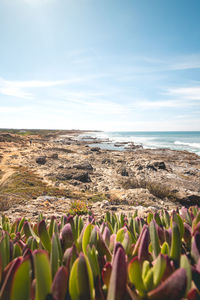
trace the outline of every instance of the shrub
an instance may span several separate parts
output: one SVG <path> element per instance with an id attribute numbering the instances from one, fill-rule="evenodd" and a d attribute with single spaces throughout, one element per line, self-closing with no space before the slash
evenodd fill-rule
<path id="1" fill-rule="evenodd" d="M 70 207 L 69 212 L 72 215 L 84 215 L 88 213 L 89 212 L 87 204 L 83 201 L 79 200 L 76 200 L 72 202 Z"/>

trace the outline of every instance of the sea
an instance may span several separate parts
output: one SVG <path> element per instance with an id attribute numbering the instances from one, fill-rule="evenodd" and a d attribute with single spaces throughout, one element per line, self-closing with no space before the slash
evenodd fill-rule
<path id="1" fill-rule="evenodd" d="M 81 135 L 81 139 L 89 140 L 89 135 L 93 139 L 100 139 L 103 141 L 98 144 L 91 144 L 91 146 L 98 146 L 101 148 L 111 150 L 125 150 L 128 144 L 122 145 L 120 147 L 120 143 L 133 143 L 137 145 L 142 145 L 146 149 L 155 149 L 162 148 L 176 150 L 184 150 L 195 153 L 200 156 L 200 131 L 169 131 L 163 132 L 159 131 L 155 132 L 139 132 L 129 131 L 125 132 L 91 132 L 88 134 Z"/>

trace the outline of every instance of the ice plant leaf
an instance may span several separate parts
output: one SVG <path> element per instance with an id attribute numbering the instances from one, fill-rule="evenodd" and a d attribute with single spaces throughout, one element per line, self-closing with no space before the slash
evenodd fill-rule
<path id="1" fill-rule="evenodd" d="M 61 232 L 61 238 L 63 250 L 64 252 L 66 249 L 71 247 L 74 241 L 73 236 L 72 228 L 70 223 L 67 223 L 63 228 Z"/>
<path id="2" fill-rule="evenodd" d="M 148 293 L 148 299 L 151 300 L 175 300 L 182 299 L 185 293 L 186 288 L 187 278 L 185 269 L 181 268 L 177 270 L 169 277 L 155 289 Z"/>
<path id="3" fill-rule="evenodd" d="M 167 242 L 165 241 L 162 245 L 161 250 L 161 254 L 164 254 L 169 255 L 170 250 L 169 252 L 169 246 Z"/>
<path id="4" fill-rule="evenodd" d="M 2 268 L 4 269 L 7 264 L 8 266 L 8 264 L 10 260 L 10 238 L 8 232 L 5 232 L 0 242 L 0 256 L 2 264 Z"/>
<path id="5" fill-rule="evenodd" d="M 27 258 L 25 258 L 19 266 L 14 274 L 11 286 L 11 291 L 10 300 L 25 300 L 30 299 L 31 279 L 31 267 L 30 260 Z"/>
<path id="6" fill-rule="evenodd" d="M 82 244 L 82 248 L 85 255 L 87 252 L 87 245 L 89 244 L 92 231 L 94 226 L 92 224 L 88 224 L 84 231 L 83 235 Z"/>
<path id="7" fill-rule="evenodd" d="M 38 244 L 40 240 L 39 238 L 36 234 L 31 227 L 32 226 L 28 223 L 30 222 L 25 221 L 23 226 L 23 230 L 26 237 L 28 239 L 29 236 L 31 236 L 35 238 L 37 242 Z"/>
<path id="8" fill-rule="evenodd" d="M 138 257 L 139 261 L 144 261 L 146 258 L 148 261 L 149 255 L 148 249 L 150 240 L 149 236 L 149 232 L 148 228 L 145 228 L 145 229 L 143 233 L 140 245 L 139 244 Z"/>
<path id="9" fill-rule="evenodd" d="M 50 259 L 52 275 L 52 278 L 54 278 L 54 276 L 58 269 L 61 263 L 60 257 L 59 254 L 58 242 L 56 241 L 58 241 L 56 237 L 56 234 L 53 234 L 52 241 L 52 249 L 50 255 Z"/>
<path id="10" fill-rule="evenodd" d="M 107 300 L 122 300 L 125 298 L 126 286 L 127 274 L 126 261 L 125 252 L 122 248 L 118 248 L 117 252 L 115 256 L 113 264 L 112 269 L 109 286 L 107 298 Z M 119 275 L 120 273 L 120 277 Z"/>
<path id="11" fill-rule="evenodd" d="M 52 285 L 52 294 L 55 300 L 56 299 L 61 300 L 65 300 L 66 292 L 67 294 L 68 282 L 68 278 L 69 276 L 68 271 L 66 267 L 63 266 L 59 268 L 54 278 Z"/>
<path id="12" fill-rule="evenodd" d="M 104 283 L 107 287 L 108 289 L 109 285 L 110 279 L 112 268 L 112 267 L 111 263 L 107 262 L 103 268 L 102 271 L 102 279 Z"/>
<path id="13" fill-rule="evenodd" d="M 178 265 L 179 263 L 181 251 L 181 239 L 179 227 L 177 223 L 173 222 L 172 225 L 172 240 L 171 247 L 170 256 Z"/>
<path id="14" fill-rule="evenodd" d="M 11 264 L 9 269 L 7 273 L 2 286 L 0 292 L 0 299 L 3 300 L 8 300 L 10 297 L 10 293 L 12 281 L 15 273 L 17 269 L 21 263 L 22 259 L 22 257 L 18 258 L 17 258 L 10 263 Z"/>
<path id="15" fill-rule="evenodd" d="M 192 236 L 192 243 L 191 250 L 191 254 L 196 263 L 197 263 L 200 257 L 200 233 L 198 232 L 196 232 L 194 236 L 193 238 Z"/>
<path id="16" fill-rule="evenodd" d="M 70 274 L 69 283 L 69 292 L 71 299 L 72 300 L 83 300 L 81 299 L 94 300 L 95 298 L 93 277 L 91 268 L 87 258 L 82 252 L 80 255 L 74 263 Z"/>
<path id="17" fill-rule="evenodd" d="M 158 235 L 156 227 L 156 224 L 154 220 L 152 220 L 149 227 L 150 237 L 152 245 L 153 253 L 154 258 L 155 258 L 159 255 L 160 251 L 160 247 Z"/>
<path id="18" fill-rule="evenodd" d="M 144 281 L 144 277 L 145 278 L 147 274 L 150 269 L 150 262 L 146 260 L 143 262 L 142 269 L 142 278 Z"/>
<path id="19" fill-rule="evenodd" d="M 50 266 L 49 260 L 46 252 L 42 250 L 35 250 L 33 254 L 35 271 L 36 285 L 36 295 L 35 300 L 46 300 L 47 295 L 50 294 L 51 290 L 51 286 L 52 282 Z"/>
<path id="20" fill-rule="evenodd" d="M 192 278 L 192 274 L 191 267 L 190 263 L 186 255 L 182 255 L 180 261 L 180 267 L 185 269 L 187 277 L 187 286 L 185 294 L 186 297 L 187 295 L 187 294 L 191 287 Z"/>
<path id="21" fill-rule="evenodd" d="M 128 276 L 131 283 L 135 285 L 136 289 L 142 294 L 144 293 L 145 289 L 145 287 L 143 283 L 142 276 L 142 270 L 141 265 L 138 259 L 138 257 L 134 257 L 131 261 L 128 266 Z"/>
<path id="22" fill-rule="evenodd" d="M 73 263 L 74 263 L 78 256 L 78 253 L 75 245 L 73 244 L 74 245 L 70 248 L 66 249 L 66 250 L 63 256 L 63 263 L 67 268 L 70 271 L 72 267 Z"/>
<path id="23" fill-rule="evenodd" d="M 148 227 L 147 225 L 144 225 L 138 239 L 137 240 L 137 241 L 134 248 L 132 255 L 134 256 L 138 255 L 138 252 L 139 248 L 143 235 L 145 231 Z M 137 223 L 135 220 L 135 225 Z"/>
<path id="24" fill-rule="evenodd" d="M 165 272 L 166 268 L 166 263 L 167 265 L 165 257 L 161 254 L 157 257 L 157 258 L 154 264 L 153 269 L 153 281 L 154 287 L 158 286 L 158 285 L 160 282 Z"/>
<path id="25" fill-rule="evenodd" d="M 152 268 L 151 270 L 150 268 L 146 275 L 143 281 L 145 289 L 147 292 L 152 289 L 153 285 L 153 276 L 154 276 Z"/>
<path id="26" fill-rule="evenodd" d="M 40 221 L 40 222 L 38 226 L 38 233 L 42 243 L 43 246 L 50 254 L 51 250 L 51 240 L 48 232 L 46 226 L 45 220 L 44 220 Z"/>

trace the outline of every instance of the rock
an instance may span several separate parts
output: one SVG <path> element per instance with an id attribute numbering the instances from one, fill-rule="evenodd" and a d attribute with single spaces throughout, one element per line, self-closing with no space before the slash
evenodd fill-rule
<path id="1" fill-rule="evenodd" d="M 93 169 L 92 165 L 88 162 L 83 162 L 83 163 L 72 166 L 77 169 L 85 170 L 92 171 Z"/>
<path id="2" fill-rule="evenodd" d="M 113 160 L 108 158 L 104 158 L 102 161 L 102 164 L 113 164 Z"/>
<path id="3" fill-rule="evenodd" d="M 91 149 L 90 150 L 94 152 L 99 152 L 100 151 L 100 147 L 91 147 Z"/>
<path id="4" fill-rule="evenodd" d="M 80 181 L 84 183 L 89 182 L 91 182 L 91 180 L 89 176 L 88 172 L 80 172 L 78 173 L 74 175 L 73 174 L 73 179 L 76 179 L 74 180 Z"/>
<path id="5" fill-rule="evenodd" d="M 163 170 L 167 170 L 166 166 L 164 162 L 155 162 L 151 163 L 147 165 L 147 169 L 151 169 L 155 171 L 157 171 L 159 169 Z"/>
<path id="6" fill-rule="evenodd" d="M 121 173 L 120 171 L 121 176 L 129 176 L 128 172 L 125 167 L 123 169 L 122 167 Z"/>
<path id="7" fill-rule="evenodd" d="M 144 147 L 141 145 L 136 145 L 132 142 L 130 143 L 126 146 L 125 145 L 124 149 L 131 150 L 141 149 Z"/>
<path id="8" fill-rule="evenodd" d="M 54 153 L 49 157 L 53 159 L 58 159 L 58 154 L 57 153 Z"/>
<path id="9" fill-rule="evenodd" d="M 45 156 L 41 156 L 36 158 L 36 163 L 42 165 L 44 165 L 46 162 L 46 157 Z"/>
<path id="10" fill-rule="evenodd" d="M 179 202 L 183 205 L 187 207 L 194 206 L 192 205 L 196 205 L 200 206 L 200 195 L 190 195 L 184 198 L 180 199 L 179 198 Z"/>
<path id="11" fill-rule="evenodd" d="M 158 169 L 166 170 L 167 169 L 165 164 L 162 160 L 161 162 L 156 162 L 155 161 L 154 166 Z"/>
<path id="12" fill-rule="evenodd" d="M 69 171 L 64 171 L 66 172 L 63 172 L 57 175 L 56 178 L 56 179 L 61 180 L 63 181 L 72 179 L 72 178 L 74 174 L 73 173 Z"/>

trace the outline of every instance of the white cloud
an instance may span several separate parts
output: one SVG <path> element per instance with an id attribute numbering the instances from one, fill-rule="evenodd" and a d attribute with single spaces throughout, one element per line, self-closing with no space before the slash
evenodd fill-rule
<path id="1" fill-rule="evenodd" d="M 146 109 L 153 108 L 157 109 L 164 108 L 176 108 L 184 105 L 185 104 L 183 102 L 176 100 L 165 100 L 161 101 L 143 101 L 138 103 L 138 105 L 142 106 L 144 108 L 148 108 Z M 188 104 L 186 103 L 185 103 L 186 106 Z"/>
<path id="2" fill-rule="evenodd" d="M 200 87 L 187 87 L 185 88 L 169 88 L 167 92 L 168 95 L 178 97 L 183 99 L 192 100 L 200 100 Z"/>
<path id="3" fill-rule="evenodd" d="M 7 114 L 17 113 L 22 112 L 31 111 L 32 107 L 30 106 L 17 106 L 19 107 L 11 106 L 13 107 L 9 106 L 0 106 L 0 113 Z"/>
<path id="4" fill-rule="evenodd" d="M 59 80 L 51 81 L 40 81 L 36 80 L 26 81 L 16 81 L 6 80 L 2 78 L 0 78 L 0 94 L 17 97 L 18 98 L 29 99 L 33 99 L 34 97 L 33 93 L 27 92 L 26 89 L 37 88 L 41 88 L 57 86 L 73 84 L 73 83 L 80 82 L 84 81 L 88 79 L 88 77 L 79 77 L 72 79 Z"/>

